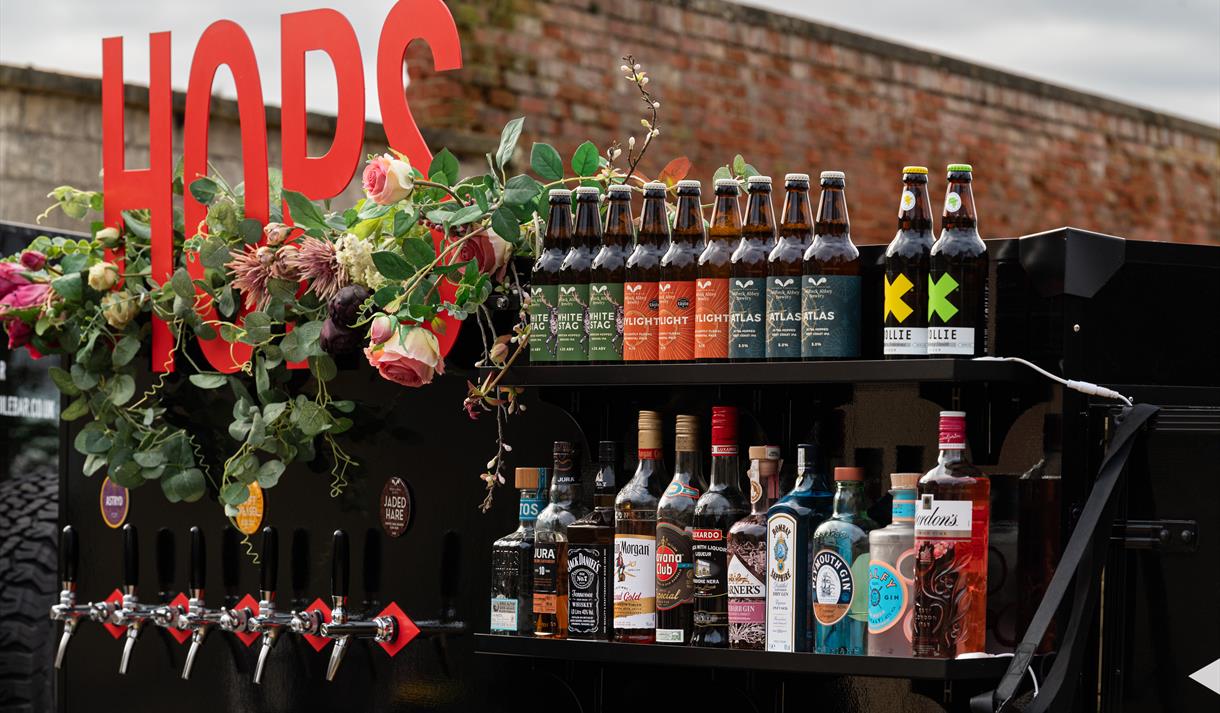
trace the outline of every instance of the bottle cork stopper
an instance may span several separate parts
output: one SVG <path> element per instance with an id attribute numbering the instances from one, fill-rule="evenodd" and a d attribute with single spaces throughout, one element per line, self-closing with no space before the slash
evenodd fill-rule
<path id="1" fill-rule="evenodd" d="M 899 490 L 912 490 L 916 489 L 919 480 L 923 475 L 919 473 L 893 473 L 891 476 L 892 489 Z"/>
<path id="2" fill-rule="evenodd" d="M 837 481 L 863 481 L 863 469 L 858 467 L 836 467 L 834 470 L 834 479 Z"/>
<path id="3" fill-rule="evenodd" d="M 516 489 L 529 490 L 537 489 L 539 481 L 539 469 L 535 467 L 518 467 L 515 471 L 515 485 Z"/>

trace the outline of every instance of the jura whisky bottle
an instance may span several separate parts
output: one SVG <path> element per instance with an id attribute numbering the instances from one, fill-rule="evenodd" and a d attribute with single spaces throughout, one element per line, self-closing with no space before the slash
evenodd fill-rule
<path id="1" fill-rule="evenodd" d="M 534 594 L 535 635 L 540 637 L 565 638 L 567 631 L 567 552 L 568 546 L 567 527 L 585 513 L 580 496 L 579 470 L 575 466 L 573 448 L 570 442 L 556 441 L 554 445 L 554 462 L 549 503 L 540 514 L 535 525 L 534 574 L 533 586 Z"/>
<path id="2" fill-rule="evenodd" d="M 728 356 L 729 322 L 729 278 L 733 251 L 740 241 L 742 227 L 736 179 L 717 179 L 715 183 L 715 202 L 706 246 L 698 259 L 698 275 L 696 285 L 695 360 L 707 362 L 726 361 Z"/>
<path id="3" fill-rule="evenodd" d="M 601 224 L 598 208 L 598 190 L 593 187 L 581 187 L 576 189 L 576 218 L 571 245 L 561 267 L 559 278 L 559 297 L 558 362 L 586 362 L 589 357 L 589 334 L 588 330 L 590 269 L 594 252 L 601 243 Z"/>
<path id="4" fill-rule="evenodd" d="M 927 355 L 928 311 L 928 274 L 931 248 L 934 242 L 931 208 L 927 190 L 928 172 L 925 166 L 908 166 L 903 169 L 903 186 L 898 213 L 898 231 L 886 250 L 883 304 L 883 351 L 887 358 L 922 356 Z"/>
<path id="5" fill-rule="evenodd" d="M 747 179 L 748 199 L 741 240 L 731 258 L 729 289 L 729 360 L 734 361 L 759 361 L 765 359 L 766 331 L 766 287 L 768 256 L 775 243 L 775 228 L 772 205 L 771 177 L 767 176 L 752 176 Z"/>
<path id="6" fill-rule="evenodd" d="M 798 360 L 801 355 L 801 305 L 803 254 L 812 242 L 813 230 L 809 200 L 809 176 L 805 174 L 788 174 L 785 178 L 786 195 L 776 244 L 768 258 L 768 274 L 766 286 L 767 319 L 766 326 L 766 358 L 771 361 L 785 361 Z"/>
<path id="7" fill-rule="evenodd" d="M 948 168 L 948 185 L 944 206 L 941 235 L 931 248 L 928 287 L 928 355 L 973 357 L 985 354 L 988 300 L 988 256 L 986 246 L 978 233 L 976 209 L 972 193 L 972 167 L 967 164 L 950 164 Z"/>
<path id="8" fill-rule="evenodd" d="M 693 627 L 694 611 L 693 600 L 694 572 L 690 531 L 696 504 L 705 486 L 697 446 L 697 418 L 689 415 L 678 415 L 675 442 L 676 454 L 674 476 L 659 502 L 657 515 L 656 570 L 657 620 L 656 643 L 689 644 Z"/>
<path id="9" fill-rule="evenodd" d="M 490 607 L 490 633 L 501 635 L 533 635 L 534 619 L 532 611 L 533 556 L 535 543 L 535 522 L 545 502 L 546 468 L 516 468 L 514 485 L 520 490 L 519 513 L 519 527 L 513 532 L 495 541 L 492 548 L 493 580 Z"/>
<path id="10" fill-rule="evenodd" d="M 766 584 L 767 542 L 767 512 L 770 500 L 768 496 L 777 481 L 780 450 L 774 446 L 750 446 L 749 453 L 751 464 L 748 471 L 751 512 L 733 524 L 728 533 L 728 594 L 729 644 L 731 648 L 763 650 L 766 643 Z"/>
<path id="11" fill-rule="evenodd" d="M 530 363 L 544 363 L 556 361 L 558 354 L 559 290 L 560 270 L 571 245 L 572 225 L 570 193 L 567 189 L 552 189 L 549 194 L 549 214 L 540 254 L 532 269 L 529 317 L 531 326 L 530 343 Z"/>
<path id="12" fill-rule="evenodd" d="M 896 473 L 891 475 L 892 487 L 892 520 L 890 525 L 872 531 L 869 535 L 870 564 L 869 571 L 869 596 L 868 651 L 870 655 L 912 656 L 913 585 L 915 572 L 914 539 L 915 492 L 920 473 Z"/>
<path id="13" fill-rule="evenodd" d="M 635 473 L 615 499 L 614 606 L 614 639 L 621 642 L 651 643 L 655 641 L 656 615 L 656 532 L 658 499 L 666 480 L 662 451 L 661 417 L 654 411 L 641 411 L 639 415 L 638 465 Z"/>
<path id="14" fill-rule="evenodd" d="M 700 200 L 700 182 L 692 180 L 684 180 L 677 183 L 678 203 L 669 247 L 661 261 L 661 279 L 659 287 L 659 320 L 658 335 L 660 360 L 670 362 L 691 361 L 694 357 L 695 282 L 697 275 L 697 259 L 704 246 L 705 238 Z"/>
<path id="15" fill-rule="evenodd" d="M 666 184 L 658 182 L 645 183 L 641 222 L 634 248 L 626 261 L 626 281 L 624 287 L 624 362 L 650 362 L 659 360 L 658 334 L 659 284 L 661 277 L 660 260 L 667 250 L 669 242 L 669 228 L 666 207 Z"/>
<path id="16" fill-rule="evenodd" d="M 615 509 L 616 481 L 619 457 L 618 444 L 613 441 L 601 441 L 599 445 L 599 465 L 595 482 L 594 509 L 568 527 L 568 638 L 609 640 L 613 625 L 612 549 L 615 536 Z"/>
<path id="17" fill-rule="evenodd" d="M 802 289 L 802 338 L 801 355 L 803 359 L 854 358 L 860 354 L 860 308 L 861 286 L 859 251 L 851 240 L 849 218 L 845 194 L 845 174 L 837 171 L 824 171 L 820 178 L 821 189 L 813 242 L 804 254 L 804 273 Z"/>
<path id="18" fill-rule="evenodd" d="M 835 471 L 836 489 L 833 515 L 816 528 L 813 539 L 812 597 L 815 620 L 815 652 L 825 654 L 865 655 L 867 651 L 869 556 L 868 531 L 877 527 L 864 511 L 863 470 L 855 467 L 837 467 Z"/>
<path id="19" fill-rule="evenodd" d="M 633 233 L 631 210 L 631 189 L 624 185 L 611 185 L 607 192 L 606 224 L 602 243 L 593 260 L 591 270 L 589 304 L 589 360 L 598 363 L 613 363 L 622 361 L 624 330 L 624 291 L 626 259 L 631 248 Z"/>

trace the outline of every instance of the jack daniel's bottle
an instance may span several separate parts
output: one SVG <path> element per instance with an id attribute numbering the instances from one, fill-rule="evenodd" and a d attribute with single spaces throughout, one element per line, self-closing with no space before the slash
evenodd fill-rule
<path id="1" fill-rule="evenodd" d="M 599 445 L 599 467 L 595 481 L 594 510 L 568 527 L 568 638 L 609 640 L 612 628 L 613 572 L 612 545 L 614 539 L 616 478 L 618 447 L 615 441 L 602 441 Z"/>
<path id="2" fill-rule="evenodd" d="M 493 577 L 490 608 L 490 634 L 530 636 L 534 631 L 533 602 L 533 557 L 535 541 L 535 522 L 545 503 L 547 468 L 516 468 L 516 487 L 520 490 L 519 529 L 494 542 L 492 552 Z"/>
<path id="3" fill-rule="evenodd" d="M 695 416 L 678 415 L 675 442 L 676 453 L 674 477 L 659 502 L 656 545 L 656 582 L 657 616 L 656 643 L 688 645 L 693 628 L 694 608 L 694 571 L 691 534 L 691 526 L 697 502 L 705 486 L 697 446 L 697 420 Z"/>

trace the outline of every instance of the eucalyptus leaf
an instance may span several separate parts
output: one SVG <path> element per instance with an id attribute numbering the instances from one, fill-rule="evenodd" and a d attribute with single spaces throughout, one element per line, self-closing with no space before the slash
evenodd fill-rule
<path id="1" fill-rule="evenodd" d="M 50 367 L 49 371 L 49 375 L 56 386 L 64 394 L 70 396 L 78 395 L 81 391 L 73 381 L 73 377 L 66 371 L 59 367 Z"/>
<path id="2" fill-rule="evenodd" d="M 189 189 L 192 196 L 196 201 L 204 205 L 210 205 L 221 191 L 220 185 L 213 179 L 205 176 L 201 177 L 190 183 Z"/>
<path id="3" fill-rule="evenodd" d="M 179 267 L 173 274 L 170 281 L 171 288 L 175 295 L 183 300 L 193 304 L 196 293 L 195 286 L 186 268 Z"/>
<path id="4" fill-rule="evenodd" d="M 128 335 L 119 340 L 111 353 L 111 362 L 114 367 L 120 367 L 129 363 L 139 351 L 140 345 L 139 340 L 132 336 Z"/>
<path id="5" fill-rule="evenodd" d="M 164 453 L 159 450 L 149 450 L 145 451 L 139 451 L 133 454 L 133 460 L 143 468 L 153 468 L 165 464 L 166 460 Z"/>
<path id="6" fill-rule="evenodd" d="M 271 336 L 271 330 L 272 320 L 270 316 L 264 312 L 251 312 L 245 316 L 242 327 L 246 330 L 246 337 L 242 340 L 253 345 L 267 341 Z"/>
<path id="7" fill-rule="evenodd" d="M 82 396 L 76 399 L 67 407 L 60 414 L 61 419 L 68 421 L 73 421 L 89 412 L 88 399 Z"/>
<path id="8" fill-rule="evenodd" d="M 91 476 L 102 468 L 106 466 L 107 462 L 104 455 L 90 454 L 85 459 L 82 469 L 82 473 L 87 477 Z"/>
<path id="9" fill-rule="evenodd" d="M 285 464 L 278 460 L 268 460 L 259 466 L 257 477 L 257 482 L 263 489 L 274 487 L 278 482 L 285 469 Z"/>
<path id="10" fill-rule="evenodd" d="M 237 506 L 245 502 L 249 496 L 249 490 L 247 484 L 243 482 L 234 482 L 227 485 L 221 490 L 220 495 L 222 502 L 228 505 Z"/>
<path id="11" fill-rule="evenodd" d="M 197 387 L 203 389 L 214 389 L 225 385 L 228 379 L 226 375 L 220 374 L 193 374 L 189 376 L 190 382 Z"/>
<path id="12" fill-rule="evenodd" d="M 98 379 L 97 375 L 90 372 L 81 363 L 76 363 L 71 366 L 71 379 L 73 384 L 80 390 L 87 390 L 95 387 L 98 383 Z"/>
<path id="13" fill-rule="evenodd" d="M 299 403 L 293 414 L 296 426 L 305 436 L 315 436 L 327 429 L 331 424 L 331 418 L 327 411 L 312 401 L 306 401 Z"/>
<path id="14" fill-rule="evenodd" d="M 311 372 L 321 381 L 329 381 L 337 376 L 337 367 L 333 359 L 329 355 L 323 354 L 309 357 L 309 364 Z"/>
<path id="15" fill-rule="evenodd" d="M 133 377 L 127 374 L 119 374 L 108 382 L 107 389 L 111 402 L 118 406 L 122 406 L 128 402 L 135 394 L 135 383 Z"/>
<path id="16" fill-rule="evenodd" d="M 263 226 L 258 220 L 247 218 L 241 221 L 238 225 L 238 234 L 246 245 L 253 245 L 259 242 L 263 237 Z"/>

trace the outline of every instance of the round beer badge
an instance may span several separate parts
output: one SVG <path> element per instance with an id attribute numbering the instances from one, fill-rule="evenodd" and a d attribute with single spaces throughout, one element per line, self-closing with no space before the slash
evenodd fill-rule
<path id="1" fill-rule="evenodd" d="M 107 477 L 102 482 L 99 499 L 100 508 L 103 520 L 107 526 L 113 529 L 119 528 L 125 521 L 128 513 L 130 502 L 130 497 L 128 489 L 116 484 Z"/>
<path id="2" fill-rule="evenodd" d="M 258 532 L 263 520 L 265 507 L 265 501 L 262 489 L 257 483 L 253 482 L 248 485 L 248 497 L 244 502 L 237 506 L 238 513 L 234 518 L 238 530 L 247 535 L 252 535 Z"/>
<path id="3" fill-rule="evenodd" d="M 961 198 L 959 194 L 955 192 L 949 192 L 946 196 L 945 205 L 945 209 L 947 212 L 954 213 L 960 209 L 961 205 Z"/>
<path id="4" fill-rule="evenodd" d="M 411 525 L 413 513 L 413 504 L 409 487 L 401 478 L 391 477 L 385 484 L 381 493 L 380 506 L 380 521 L 383 529 L 389 537 L 394 538 L 400 537 Z"/>
<path id="5" fill-rule="evenodd" d="M 901 210 L 904 212 L 909 211 L 915 204 L 916 199 L 914 193 L 909 190 L 903 190 L 901 197 Z"/>

